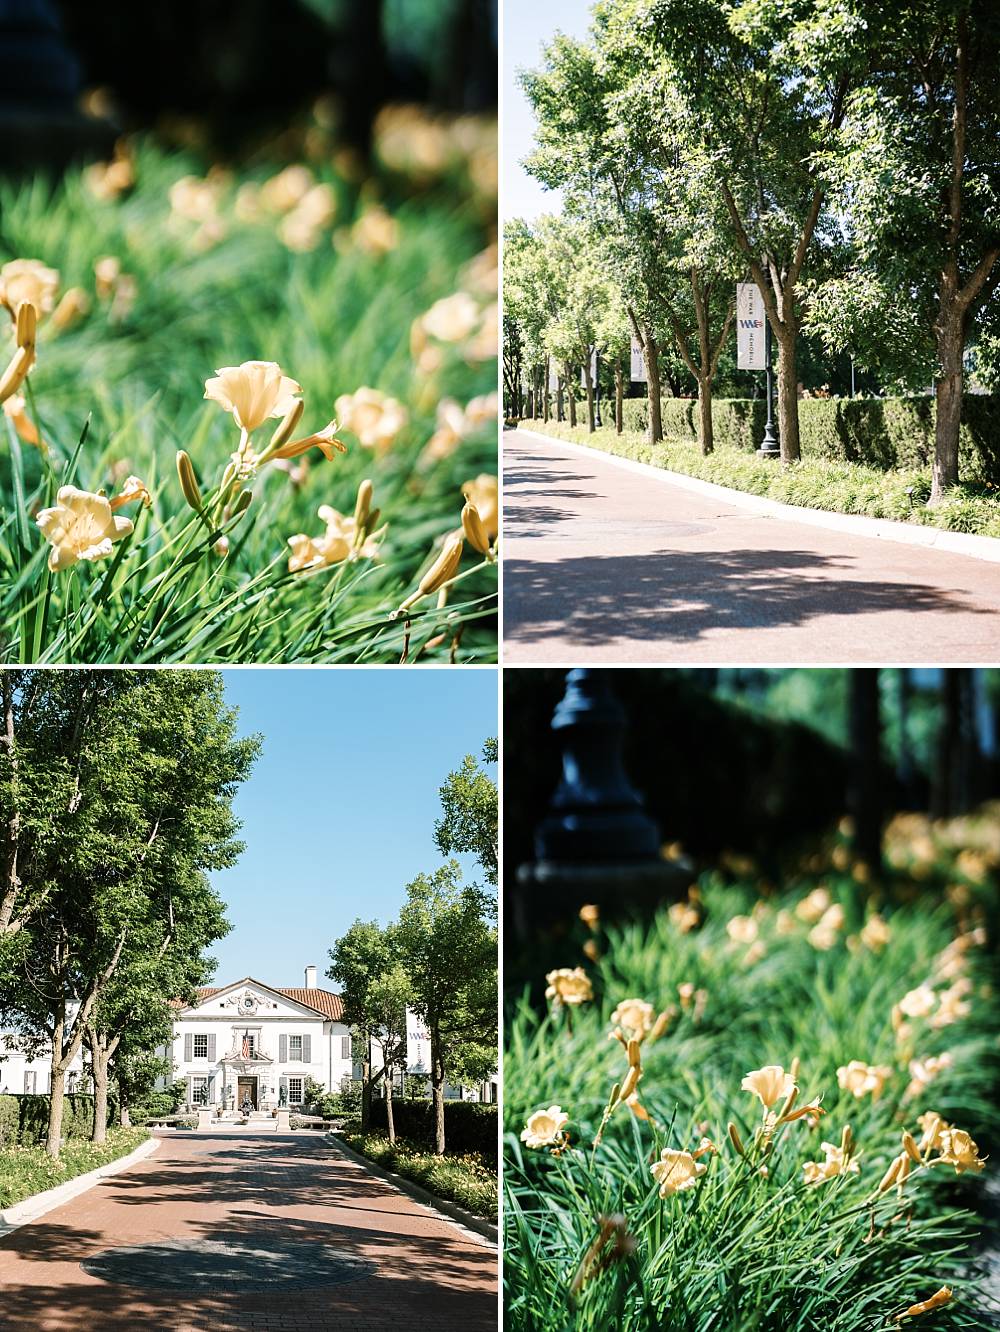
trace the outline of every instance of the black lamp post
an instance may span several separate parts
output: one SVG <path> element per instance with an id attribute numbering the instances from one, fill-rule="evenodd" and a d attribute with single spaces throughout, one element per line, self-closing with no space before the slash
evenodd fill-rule
<path id="1" fill-rule="evenodd" d="M 598 429 L 602 427 L 602 422 L 600 408 L 599 353 L 595 348 L 595 372 L 594 376 L 595 394 L 595 425 Z"/>
<path id="2" fill-rule="evenodd" d="M 773 405 L 772 331 L 770 321 L 765 317 L 765 363 L 767 415 L 762 443 L 759 452 L 761 456 L 775 458 L 780 456 L 780 447 L 774 428 Z"/>

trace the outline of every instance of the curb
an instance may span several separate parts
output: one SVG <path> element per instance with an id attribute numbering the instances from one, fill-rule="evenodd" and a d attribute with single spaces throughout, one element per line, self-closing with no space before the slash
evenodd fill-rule
<path id="1" fill-rule="evenodd" d="M 364 1168 L 371 1174 L 384 1180 L 401 1192 L 427 1207 L 442 1213 L 461 1225 L 497 1245 L 499 1241 L 498 1226 L 469 1212 L 455 1203 L 439 1198 L 418 1184 L 384 1168 L 351 1148 L 333 1132 L 326 1135 L 327 1142 L 349 1159 Z"/>
<path id="2" fill-rule="evenodd" d="M 518 426 L 517 432 L 566 449 L 582 456 L 592 458 L 596 455 L 619 467 L 747 510 L 759 516 L 777 518 L 862 536 L 929 548 L 1000 564 L 1000 539 L 911 524 L 891 519 L 880 519 L 788 504 L 723 486 L 652 465 L 621 457 L 609 451 L 590 447 Z"/>
<path id="3" fill-rule="evenodd" d="M 24 1224 L 30 1224 L 63 1203 L 92 1188 L 104 1179 L 118 1174 L 151 1155 L 158 1149 L 159 1139 L 151 1136 L 131 1153 L 23 1200 L 0 1212 L 0 1238 Z"/>

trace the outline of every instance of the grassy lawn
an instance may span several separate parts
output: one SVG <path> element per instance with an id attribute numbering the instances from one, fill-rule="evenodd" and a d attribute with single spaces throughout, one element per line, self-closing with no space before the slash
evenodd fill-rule
<path id="1" fill-rule="evenodd" d="M 608 427 L 590 434 L 585 427 L 525 420 L 525 428 L 714 483 L 789 504 L 877 518 L 885 518 L 1000 538 L 1000 498 L 986 486 L 955 486 L 943 503 L 932 508 L 927 505 L 931 489 L 930 468 L 887 472 L 857 464 L 808 458 L 789 466 L 732 449 L 721 449 L 705 458 L 696 442 L 675 436 L 652 446 L 641 432 L 623 432 L 620 436 Z"/>
<path id="2" fill-rule="evenodd" d="M 469 1155 L 439 1157 L 399 1138 L 393 1146 L 384 1135 L 345 1132 L 339 1135 L 352 1149 L 382 1166 L 422 1186 L 438 1197 L 455 1203 L 477 1216 L 495 1221 L 497 1217 L 497 1174 L 481 1157 Z"/>
<path id="3" fill-rule="evenodd" d="M 0 280 L 10 308 L 0 307 L 0 372 L 15 351 L 14 308 L 26 297 L 3 265 L 30 258 L 46 266 L 32 371 L 0 415 L 0 559 L 5 658 L 11 662 L 356 661 L 495 661 L 496 568 L 469 539 L 440 602 L 438 587 L 397 616 L 461 521 L 469 482 L 490 535 L 496 523 L 496 207 L 470 165 L 493 131 L 484 123 L 438 180 L 418 179 L 396 160 L 364 180 L 327 145 L 303 160 L 265 151 L 240 171 L 142 138 L 129 142 L 125 159 L 134 184 L 116 194 L 92 171 L 74 171 L 57 181 L 0 182 Z M 285 433 L 286 445 L 321 437 L 292 457 L 266 457 L 289 395 L 246 438 L 222 396 L 206 401 L 206 385 L 221 368 L 271 361 L 300 388 L 304 411 Z M 66 485 L 114 499 L 131 491 L 113 515 L 135 528 L 101 553 L 64 539 L 62 553 L 81 557 L 54 570 L 47 564 L 58 543 L 37 521 Z M 197 493 L 182 489 L 175 460 L 182 449 L 190 457 Z M 368 478 L 374 490 L 355 523 L 359 486 Z M 345 454 L 322 433 L 333 419 Z"/>
<path id="4" fill-rule="evenodd" d="M 888 847 L 898 872 L 893 889 L 869 893 L 840 846 L 822 871 L 814 867 L 779 896 L 746 867 L 707 874 L 688 900 L 645 921 L 588 930 L 580 923 L 564 936 L 563 965 L 584 964 L 593 999 L 548 1010 L 537 999 L 515 998 L 507 1024 L 505 1068 L 505 1275 L 511 1326 L 522 1330 L 677 1328 L 678 1332 L 887 1332 L 909 1308 L 949 1286 L 954 1297 L 918 1322 L 934 1329 L 984 1327 L 970 1255 L 980 1229 L 981 1180 L 975 1151 L 946 1125 L 969 1133 L 992 1171 L 1000 1132 L 997 1105 L 997 1012 L 982 907 L 998 852 L 941 853 L 932 824 L 909 817 L 898 819 Z M 746 1076 L 773 1065 L 784 1069 L 770 1093 L 741 1087 Z M 632 1063 L 641 1071 L 633 1102 L 615 1101 Z M 554 1122 L 534 1120 L 536 1146 L 521 1139 L 531 1115 L 557 1106 Z M 904 1159 L 909 1172 L 902 1185 L 882 1184 L 891 1165 Z M 640 1040 L 627 1051 L 612 1032 L 615 1026 Z M 662 1012 L 663 1034 L 640 1033 Z M 948 892 L 920 885 L 943 874 Z M 588 937 L 596 963 L 578 951 Z"/>
<path id="5" fill-rule="evenodd" d="M 41 1146 L 0 1148 L 0 1209 L 5 1209 L 40 1192 L 47 1190 L 129 1154 L 150 1136 L 145 1129 L 110 1128 L 105 1145 L 98 1147 L 85 1140 L 70 1140 L 63 1148 L 58 1161 L 53 1161 Z"/>

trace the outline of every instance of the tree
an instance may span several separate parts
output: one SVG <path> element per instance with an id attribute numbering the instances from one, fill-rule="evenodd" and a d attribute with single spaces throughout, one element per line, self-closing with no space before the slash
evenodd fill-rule
<path id="1" fill-rule="evenodd" d="M 435 1121 L 435 1153 L 445 1154 L 444 1087 L 449 1074 L 458 1080 L 480 1080 L 496 1067 L 498 1054 L 497 929 L 486 918 L 492 905 L 480 889 L 462 883 L 459 865 L 452 860 L 430 875 L 419 875 L 407 888 L 407 901 L 400 914 L 398 932 L 400 953 L 413 988 L 413 1009 L 425 1020 L 430 1036 L 431 1082 Z"/>
<path id="2" fill-rule="evenodd" d="M 20 814 L 19 840 L 27 837 L 30 891 L 39 903 L 18 934 L 17 985 L 7 980 L 0 991 L 3 1009 L 17 1028 L 50 1041 L 51 1090 L 47 1150 L 55 1158 L 60 1148 L 65 1074 L 91 1029 L 98 1049 L 97 1076 L 105 1078 L 109 1054 L 101 1042 L 127 1007 L 129 967 L 143 968 L 141 952 L 156 939 L 204 937 L 192 923 L 199 913 L 214 920 L 207 937 L 218 937 L 222 906 L 206 892 L 204 872 L 232 866 L 242 848 L 230 803 L 257 755 L 259 740 L 235 738 L 236 714 L 224 706 L 221 677 L 215 672 L 80 671 L 38 672 L 14 682 L 16 777 L 4 786 L 6 828 Z M 40 793 L 28 819 L 23 816 L 25 790 Z"/>
<path id="3" fill-rule="evenodd" d="M 395 1069 L 405 1068 L 407 1049 L 407 1009 L 413 997 L 410 979 L 404 967 L 398 961 L 392 964 L 372 981 L 367 994 L 367 1006 L 382 1053 L 388 1136 L 390 1143 L 396 1142 L 393 1111 L 393 1076 Z M 394 929 L 390 927 L 388 942 L 391 953 L 394 947 Z"/>
<path id="4" fill-rule="evenodd" d="M 326 974 L 338 984 L 343 1006 L 343 1019 L 352 1029 L 361 1048 L 362 1080 L 361 1124 L 363 1132 L 370 1127 L 373 1083 L 383 1074 L 373 1075 L 371 1060 L 373 1040 L 378 1038 L 378 1019 L 380 1014 L 373 1002 L 374 986 L 395 967 L 392 936 L 376 922 L 356 920 L 329 952 L 331 963 Z"/>
<path id="5" fill-rule="evenodd" d="M 485 873 L 488 882 L 496 888 L 498 865 L 498 795 L 496 782 L 472 755 L 467 755 L 460 768 L 450 773 L 440 791 L 442 815 L 435 825 L 434 836 L 435 844 L 443 856 L 467 852 L 472 853 Z M 495 765 L 498 761 L 498 743 L 494 737 L 484 743 L 482 757 L 483 765 Z"/>

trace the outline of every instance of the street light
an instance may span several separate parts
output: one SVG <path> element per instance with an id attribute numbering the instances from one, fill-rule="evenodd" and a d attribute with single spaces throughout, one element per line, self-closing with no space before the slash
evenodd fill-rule
<path id="1" fill-rule="evenodd" d="M 764 457 L 780 457 L 780 448 L 774 428 L 773 407 L 772 329 L 769 319 L 765 319 L 765 359 L 767 415 L 762 443 L 759 453 Z"/>

